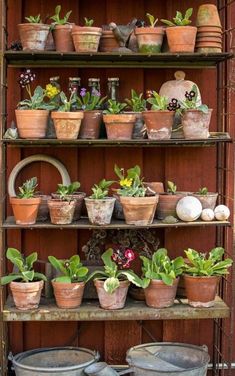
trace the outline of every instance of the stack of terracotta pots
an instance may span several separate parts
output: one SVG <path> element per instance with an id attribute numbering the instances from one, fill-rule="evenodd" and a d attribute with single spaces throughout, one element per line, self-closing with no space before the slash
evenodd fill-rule
<path id="1" fill-rule="evenodd" d="M 204 4 L 199 7 L 197 17 L 197 21 L 196 21 L 198 29 L 197 33 L 196 46 L 196 52 L 213 53 L 222 52 L 222 28 L 218 11 L 217 7 L 213 4 Z"/>

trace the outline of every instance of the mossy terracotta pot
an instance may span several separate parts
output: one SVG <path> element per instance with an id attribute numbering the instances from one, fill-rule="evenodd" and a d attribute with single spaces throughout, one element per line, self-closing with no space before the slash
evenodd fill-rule
<path id="1" fill-rule="evenodd" d="M 15 305 L 17 309 L 22 310 L 29 310 L 38 308 L 40 302 L 41 294 L 42 289 L 44 285 L 44 281 L 28 282 L 29 283 L 21 282 L 16 282 L 14 281 L 10 283 L 10 287 Z"/>
<path id="2" fill-rule="evenodd" d="M 211 118 L 212 113 L 212 109 L 209 109 L 207 113 L 203 113 L 202 111 L 196 110 L 189 110 L 185 111 L 182 117 L 182 121 L 183 131 L 185 139 L 207 139 L 209 136 L 209 129 Z"/>
<path id="3" fill-rule="evenodd" d="M 41 198 L 39 197 L 25 199 L 23 198 L 14 197 L 10 197 L 10 204 L 11 204 L 16 223 L 16 224 L 21 225 L 30 225 L 35 224 L 37 217 L 38 212 L 40 203 L 41 203 Z"/>
<path id="4" fill-rule="evenodd" d="M 111 197 L 107 197 L 103 199 L 99 199 L 85 198 L 85 204 L 87 209 L 89 221 L 94 225 L 106 225 L 110 224 L 114 208 L 115 200 L 116 199 Z"/>
<path id="5" fill-rule="evenodd" d="M 170 27 L 166 28 L 167 39 L 170 51 L 170 52 L 174 53 L 183 52 L 181 53 L 188 52 L 194 52 L 197 31 L 197 27 L 191 26 L 174 26 Z"/>
<path id="6" fill-rule="evenodd" d="M 103 121 L 104 121 L 107 133 L 107 138 L 113 140 L 127 140 L 132 139 L 133 132 L 136 119 L 136 115 L 134 114 L 128 114 L 122 113 L 124 114 L 116 114 L 112 115 L 112 114 L 103 115 Z"/>
<path id="7" fill-rule="evenodd" d="M 104 282 L 103 280 L 95 279 L 94 282 L 97 292 L 101 308 L 108 310 L 111 309 L 120 309 L 124 308 L 126 300 L 128 290 L 130 283 L 129 281 L 120 281 L 120 285 L 119 286 L 112 294 L 108 293 L 104 290 Z"/>
<path id="8" fill-rule="evenodd" d="M 56 51 L 63 52 L 70 52 L 74 51 L 74 46 L 72 36 L 71 34 L 74 24 L 68 24 L 70 23 L 63 25 L 55 25 L 55 27 L 52 32 L 53 34 L 53 39 L 54 37 Z"/>
<path id="9" fill-rule="evenodd" d="M 167 111 L 159 111 L 149 110 L 151 111 L 147 111 L 143 112 L 143 116 L 146 126 L 148 138 L 154 140 L 161 140 L 170 139 L 174 120 L 174 113 L 175 112 L 166 110 Z"/>
<path id="10" fill-rule="evenodd" d="M 221 23 L 217 6 L 213 4 L 203 4 L 199 6 L 196 21 L 196 25 L 200 27 L 201 26 L 216 26 L 221 27 Z"/>
<path id="11" fill-rule="evenodd" d="M 209 209 L 207 208 L 214 210 L 216 205 L 216 202 L 218 197 L 218 193 L 209 192 L 205 195 L 203 195 L 196 193 L 194 193 L 193 196 L 197 198 L 201 203 L 202 205 L 202 209 Z"/>
<path id="12" fill-rule="evenodd" d="M 100 39 L 102 33 L 102 29 L 97 27 L 86 27 L 74 26 L 72 32 L 72 36 L 76 52 L 97 52 L 98 50 Z"/>
<path id="13" fill-rule="evenodd" d="M 119 48 L 119 43 L 116 38 L 112 30 L 103 30 L 102 33 L 100 40 L 99 47 L 100 52 L 111 52 Z"/>
<path id="14" fill-rule="evenodd" d="M 186 292 L 187 299 L 190 306 L 197 307 L 211 307 L 214 305 L 214 301 L 216 296 L 217 288 L 221 277 L 215 276 L 196 276 L 184 275 L 184 280 Z"/>
<path id="15" fill-rule="evenodd" d="M 102 121 L 102 111 L 96 110 L 92 110 L 94 111 L 83 111 L 84 117 L 82 120 L 79 134 L 79 138 L 82 139 L 98 139 L 99 137 L 100 132 L 100 128 Z"/>
<path id="16" fill-rule="evenodd" d="M 50 28 L 50 25 L 43 24 L 39 23 L 40 24 L 32 23 L 25 23 L 21 24 L 18 24 L 18 28 L 22 45 L 23 50 L 36 50 L 41 51 L 45 49 L 46 43 L 48 36 Z"/>
<path id="17" fill-rule="evenodd" d="M 175 195 L 164 193 L 166 194 L 160 194 L 159 197 L 159 202 L 157 208 L 156 215 L 158 219 L 163 220 L 167 217 L 170 216 L 177 218 L 176 209 L 177 204 L 180 199 L 185 196 L 185 195 L 181 193 L 173 194 Z"/>
<path id="18" fill-rule="evenodd" d="M 135 33 L 137 40 L 139 52 L 144 53 L 157 53 L 161 52 L 161 49 L 163 41 L 163 37 L 165 33 L 165 31 L 164 27 L 140 27 L 142 28 L 137 28 L 135 29 Z"/>
<path id="19" fill-rule="evenodd" d="M 48 200 L 48 204 L 51 222 L 51 223 L 60 225 L 72 223 L 76 205 L 76 201 L 75 200 L 65 201 L 54 199 L 50 199 L 52 200 Z"/>
<path id="20" fill-rule="evenodd" d="M 49 111 L 47 110 L 23 110 L 17 109 L 15 111 L 17 126 L 20 138 L 29 139 L 38 139 L 45 138 L 46 136 L 46 132 L 49 115 Z"/>
<path id="21" fill-rule="evenodd" d="M 81 215 L 82 208 L 84 200 L 85 196 L 86 198 L 86 193 L 82 192 L 77 192 L 71 195 L 67 195 L 67 198 L 70 200 L 74 200 L 76 201 L 75 212 L 74 210 L 73 220 L 76 221 L 80 219 Z M 51 195 L 53 199 L 59 199 L 59 195 L 55 193 L 52 193 Z"/>
<path id="22" fill-rule="evenodd" d="M 81 122 L 84 116 L 83 112 L 61 112 L 57 111 L 59 112 L 52 112 L 51 115 L 52 118 L 54 123 L 56 135 L 57 139 L 64 139 L 66 140 L 77 139 L 80 130 L 81 124 Z"/>
<path id="23" fill-rule="evenodd" d="M 63 309 L 72 308 L 76 308 L 80 306 L 82 301 L 84 290 L 85 284 L 84 282 L 70 283 L 64 283 L 60 282 L 52 281 L 52 284 L 56 301 L 57 306 L 60 308 L 65 308 Z"/>
<path id="24" fill-rule="evenodd" d="M 145 298 L 147 306 L 155 308 L 164 308 L 172 306 L 174 303 L 175 298 L 178 284 L 179 282 L 179 278 L 176 278 L 173 283 L 173 285 L 167 285 L 161 280 L 151 280 L 149 285 L 145 290 L 144 288 Z"/>
<path id="25" fill-rule="evenodd" d="M 126 223 L 128 224 L 144 226 L 151 224 L 153 221 L 158 201 L 158 195 L 154 196 L 146 197 L 126 197 L 120 196 L 120 202 L 123 208 L 124 215 Z"/>

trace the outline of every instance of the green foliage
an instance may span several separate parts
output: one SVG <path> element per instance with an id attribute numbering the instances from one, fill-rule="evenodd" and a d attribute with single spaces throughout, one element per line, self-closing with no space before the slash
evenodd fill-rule
<path id="1" fill-rule="evenodd" d="M 4 285 L 9 283 L 13 281 L 26 282 L 30 282 L 40 280 L 42 280 L 47 281 L 46 277 L 42 273 L 38 273 L 33 270 L 33 266 L 35 262 L 36 262 L 38 257 L 37 252 L 33 252 L 33 253 L 26 257 L 23 257 L 23 256 L 17 249 L 13 248 L 8 248 L 6 254 L 7 259 L 12 262 L 12 264 L 16 266 L 18 270 L 17 272 L 10 273 L 10 274 L 1 278 L 1 285 Z"/>
<path id="2" fill-rule="evenodd" d="M 108 181 L 104 179 L 102 179 L 98 184 L 94 184 L 93 188 L 92 186 L 92 190 L 93 194 L 89 197 L 92 199 L 103 199 L 107 197 L 109 192 L 109 188 L 113 183 L 113 181 Z"/>
<path id="3" fill-rule="evenodd" d="M 141 287 L 142 285 L 142 280 L 131 270 L 118 270 L 117 264 L 112 260 L 113 250 L 114 249 L 110 248 L 104 252 L 101 258 L 104 264 L 104 266 L 103 270 L 99 270 L 95 271 L 89 276 L 89 280 L 94 278 L 95 276 L 99 279 L 105 280 L 104 287 L 105 291 L 111 294 L 118 288 L 120 284 L 120 280 L 126 279 L 137 286 Z"/>
<path id="4" fill-rule="evenodd" d="M 177 10 L 176 15 L 173 19 L 173 22 L 165 19 L 161 19 L 161 23 L 162 22 L 168 26 L 185 26 L 189 25 L 192 21 L 190 19 L 193 13 L 193 8 L 188 8 L 184 16 L 183 15 L 182 13 L 178 11 Z"/>
<path id="5" fill-rule="evenodd" d="M 153 97 L 147 99 L 147 102 L 151 104 L 151 110 L 154 110 L 163 111 L 167 110 L 168 105 L 168 101 L 167 97 L 163 96 L 161 96 L 155 91 L 152 92 L 153 96 Z"/>
<path id="6" fill-rule="evenodd" d="M 180 107 L 180 108 L 178 111 L 179 113 L 183 113 L 184 111 L 191 110 L 198 110 L 206 114 L 207 112 L 208 114 L 208 106 L 203 104 L 199 105 L 198 104 L 198 89 L 196 85 L 194 84 L 190 92 L 191 93 L 193 94 L 193 97 L 191 96 L 183 101 L 179 101 Z"/>
<path id="7" fill-rule="evenodd" d="M 53 279 L 57 282 L 68 283 L 73 283 L 77 282 L 86 281 L 88 272 L 88 268 L 84 267 L 81 262 L 80 259 L 79 255 L 73 255 L 70 259 L 62 260 L 57 258 L 53 256 L 48 257 L 49 261 L 54 268 L 59 271 L 61 275 Z"/>
<path id="8" fill-rule="evenodd" d="M 92 27 L 92 26 L 94 22 L 94 20 L 92 19 L 90 19 L 86 17 L 84 17 L 84 22 L 85 20 L 84 26 L 88 27 Z"/>
<path id="9" fill-rule="evenodd" d="M 45 88 L 44 90 L 41 86 L 37 86 L 34 91 L 33 95 L 31 95 L 30 87 L 28 86 L 27 85 L 26 89 L 29 95 L 29 99 L 26 99 L 19 102 L 17 108 L 21 109 L 38 110 L 47 110 L 51 111 L 55 108 L 55 104 L 54 104 L 50 101 L 45 101 L 45 98 L 47 98 L 47 94 Z"/>
<path id="10" fill-rule="evenodd" d="M 59 194 L 61 200 L 67 200 L 69 196 L 75 193 L 80 187 L 80 182 L 76 181 L 77 182 L 74 182 L 69 185 L 58 184 L 58 188 L 56 192 L 57 193 Z"/>
<path id="11" fill-rule="evenodd" d="M 190 248 L 184 251 L 190 264 L 184 264 L 184 273 L 194 276 L 219 276 L 223 275 L 228 274 L 228 269 L 232 264 L 232 259 L 228 258 L 222 261 L 224 253 L 224 248 L 220 247 L 216 247 L 210 251 L 208 255 L 205 253 L 200 253 Z"/>
<path id="12" fill-rule="evenodd" d="M 157 17 L 155 20 L 155 17 L 152 15 L 148 13 L 146 13 L 146 15 L 149 21 L 149 23 L 151 27 L 155 27 L 155 26 L 158 21 Z"/>
<path id="13" fill-rule="evenodd" d="M 109 100 L 108 101 L 108 105 L 107 110 L 103 111 L 104 114 L 120 114 L 124 109 L 127 105 L 126 103 L 121 103 L 111 99 Z"/>
<path id="14" fill-rule="evenodd" d="M 33 198 L 35 194 L 35 190 L 38 184 L 37 183 L 37 179 L 38 178 L 34 177 L 30 179 L 25 181 L 22 186 L 19 187 L 19 194 L 16 196 L 23 199 L 28 199 Z"/>
<path id="15" fill-rule="evenodd" d="M 175 182 L 167 181 L 167 192 L 170 194 L 176 194 L 177 188 L 177 186 L 173 183 Z"/>
<path id="16" fill-rule="evenodd" d="M 83 89 L 81 89 L 80 96 L 77 96 L 77 108 L 86 111 L 91 111 L 97 109 L 101 109 L 102 107 L 103 102 L 105 101 L 107 97 L 106 96 L 102 98 L 101 97 L 100 92 L 94 89 L 93 89 L 91 94 L 90 92 Z"/>
<path id="17" fill-rule="evenodd" d="M 77 97 L 75 92 L 73 90 L 68 99 L 66 95 L 63 91 L 61 91 L 59 96 L 60 102 L 58 107 L 58 111 L 61 112 L 71 112 L 73 108 L 73 105 L 75 105 L 77 101 Z"/>
<path id="18" fill-rule="evenodd" d="M 125 178 L 125 172 L 123 168 L 119 168 L 116 164 L 114 170 L 119 179 L 120 189 L 117 191 L 120 196 L 139 197 L 144 197 L 146 193 L 146 189 L 143 184 L 143 179 L 140 178 L 141 172 L 141 168 L 137 165 L 132 168 L 128 169 L 127 173 Z"/>
<path id="19" fill-rule="evenodd" d="M 154 279 L 161 280 L 167 285 L 172 285 L 175 279 L 176 278 L 181 275 L 183 271 L 184 261 L 182 257 L 177 257 L 176 259 L 172 260 L 168 257 L 166 248 L 163 248 L 158 250 L 153 254 L 151 259 L 144 256 L 140 256 L 141 260 L 143 261 L 143 265 L 142 270 L 144 275 L 143 284 L 143 289 L 149 286 L 150 281 Z"/>
<path id="20" fill-rule="evenodd" d="M 142 112 L 146 110 L 146 100 L 142 98 L 143 94 L 141 93 L 138 95 L 135 90 L 132 89 L 131 92 L 131 99 L 125 99 L 126 102 L 133 112 Z"/>
<path id="21" fill-rule="evenodd" d="M 198 194 L 203 195 L 204 196 L 208 194 L 208 188 L 206 187 L 201 188 L 199 189 Z"/>
<path id="22" fill-rule="evenodd" d="M 53 25 L 66 25 L 64 24 L 68 23 L 68 19 L 69 19 L 71 13 L 72 13 L 71 9 L 68 13 L 67 11 L 66 15 L 62 18 L 60 18 L 61 6 L 62 5 L 57 5 L 55 9 L 55 15 L 50 17 L 50 20 L 51 18 L 54 22 Z"/>
<path id="23" fill-rule="evenodd" d="M 42 23 L 41 17 L 39 13 L 37 16 L 33 16 L 25 17 L 25 18 L 29 23 L 33 23 L 38 24 Z"/>

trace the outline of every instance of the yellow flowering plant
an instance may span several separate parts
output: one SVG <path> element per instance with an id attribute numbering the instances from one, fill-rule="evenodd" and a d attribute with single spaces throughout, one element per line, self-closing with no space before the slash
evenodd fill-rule
<path id="1" fill-rule="evenodd" d="M 56 87 L 51 84 L 47 84 L 46 87 L 46 96 L 50 99 L 52 99 L 57 96 L 60 92 L 60 90 Z"/>
<path id="2" fill-rule="evenodd" d="M 116 165 L 115 164 L 114 170 L 119 179 L 120 190 L 118 188 L 117 193 L 122 196 L 137 197 L 144 197 L 146 193 L 146 189 L 143 185 L 143 179 L 140 178 L 141 170 L 139 166 L 137 165 L 127 170 L 126 177 L 124 168 L 120 168 Z"/>

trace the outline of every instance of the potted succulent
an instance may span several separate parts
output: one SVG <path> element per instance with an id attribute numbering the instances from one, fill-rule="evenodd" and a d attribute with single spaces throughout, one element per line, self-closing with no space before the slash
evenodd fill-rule
<path id="1" fill-rule="evenodd" d="M 71 10 L 67 12 L 63 18 L 60 18 L 61 6 L 62 5 L 57 5 L 55 9 L 55 15 L 51 16 L 50 18 L 54 21 L 51 26 L 52 26 L 52 30 L 53 36 L 55 43 L 56 50 L 62 52 L 69 52 L 74 51 L 74 46 L 71 33 L 72 32 L 72 28 L 74 24 L 68 22 L 70 16 L 72 12 Z"/>
<path id="2" fill-rule="evenodd" d="M 50 95 L 47 89 L 48 88 L 44 89 L 38 85 L 32 94 L 31 87 L 31 83 L 35 80 L 36 76 L 30 69 L 26 69 L 24 72 L 20 73 L 18 81 L 21 88 L 23 89 L 25 88 L 28 94 L 29 99 L 25 99 L 19 102 L 15 111 L 17 126 L 18 131 L 21 138 L 45 138 L 46 134 L 47 124 L 49 116 L 49 111 L 53 110 L 55 106 L 53 102 L 53 98 L 47 95 Z M 57 89 L 55 93 L 54 91 L 55 97 L 58 93 Z"/>
<path id="3" fill-rule="evenodd" d="M 102 179 L 99 183 L 94 185 L 92 188 L 92 193 L 91 197 L 85 198 L 85 204 L 87 209 L 89 221 L 94 225 L 106 225 L 110 224 L 114 207 L 115 198 L 109 196 L 108 198 L 109 188 L 113 183 L 113 181 L 109 181 Z"/>
<path id="4" fill-rule="evenodd" d="M 104 252 L 101 257 L 103 261 L 104 265 L 103 270 L 98 270 L 93 272 L 89 277 L 89 280 L 97 276 L 94 280 L 94 282 L 97 292 L 100 304 L 101 307 L 105 309 L 122 309 L 125 305 L 126 298 L 130 282 L 137 286 L 142 287 L 142 281 L 133 271 L 129 269 L 130 263 L 133 259 L 132 254 L 131 258 L 127 264 L 127 270 L 119 269 L 115 261 L 115 255 L 114 250 L 110 248 Z"/>
<path id="5" fill-rule="evenodd" d="M 167 181 L 167 191 L 168 192 L 159 194 L 159 201 L 156 214 L 158 219 L 163 220 L 167 217 L 172 217 L 177 218 L 176 211 L 176 207 L 178 202 L 185 194 L 182 192 L 177 192 L 177 187 L 174 182 L 170 181 Z"/>
<path id="6" fill-rule="evenodd" d="M 14 216 L 15 218 L 16 224 L 21 225 L 30 225 L 35 224 L 38 212 L 39 206 L 41 202 L 41 198 L 36 196 L 37 179 L 38 178 L 34 177 L 25 181 L 19 188 L 19 194 L 15 197 L 10 197 L 10 203 L 12 207 Z"/>
<path id="7" fill-rule="evenodd" d="M 143 117 L 146 125 L 148 137 L 149 139 L 158 140 L 170 139 L 174 120 L 175 110 L 177 109 L 178 103 L 176 100 L 169 103 L 168 98 L 164 96 L 160 96 L 156 91 L 152 91 L 152 97 L 148 98 L 147 102 L 151 104 L 151 110 L 145 111 L 143 113 Z"/>
<path id="8" fill-rule="evenodd" d="M 209 192 L 207 187 L 202 187 L 204 188 L 200 188 L 198 192 L 194 193 L 193 196 L 196 197 L 200 201 L 202 205 L 202 209 L 210 209 L 214 210 L 216 205 L 216 202 L 218 197 L 218 193 L 213 192 Z"/>
<path id="9" fill-rule="evenodd" d="M 184 16 L 181 12 L 177 11 L 175 16 L 172 21 L 161 19 L 162 22 L 167 25 L 166 31 L 167 39 L 170 51 L 170 52 L 177 53 L 190 52 L 194 52 L 197 31 L 197 27 L 189 26 L 191 22 L 190 18 L 193 12 L 193 8 L 188 8 Z"/>
<path id="10" fill-rule="evenodd" d="M 142 266 L 143 276 L 143 286 L 147 305 L 154 308 L 163 308 L 173 306 L 179 281 L 179 277 L 183 271 L 184 261 L 182 257 L 178 257 L 171 261 L 165 248 L 162 248 L 153 253 L 152 258 L 150 259 L 144 256 L 140 256 L 140 258 L 143 262 L 143 268 Z"/>
<path id="11" fill-rule="evenodd" d="M 114 170 L 119 179 L 120 188 L 117 191 L 117 193 L 120 197 L 120 202 L 123 208 L 124 215 L 126 223 L 136 225 L 145 226 L 152 223 L 154 218 L 155 213 L 158 201 L 158 196 L 154 192 L 152 196 L 146 196 L 147 188 L 144 187 L 142 179 L 140 178 L 141 170 L 138 165 L 127 171 L 127 177 L 125 177 L 125 172 L 123 168 L 119 168 L 116 164 Z"/>
<path id="12" fill-rule="evenodd" d="M 54 224 L 68 224 L 72 223 L 76 206 L 77 202 L 73 195 L 70 194 L 71 190 L 68 187 L 61 184 L 58 184 L 58 188 L 55 196 L 48 200 L 48 204 L 51 222 Z"/>
<path id="13" fill-rule="evenodd" d="M 76 308 L 81 305 L 85 284 L 88 272 L 88 268 L 83 266 L 80 260 L 79 255 L 74 255 L 68 259 L 64 260 L 60 260 L 53 256 L 48 257 L 49 261 L 54 268 L 59 272 L 59 276 L 52 279 L 52 284 L 56 301 L 57 306 L 60 308 Z"/>
<path id="14" fill-rule="evenodd" d="M 81 123 L 81 126 L 79 134 L 79 138 L 84 139 L 97 139 L 99 138 L 101 122 L 102 122 L 102 110 L 101 110 L 103 102 L 105 101 L 106 97 L 101 98 L 101 93 L 97 89 L 93 88 L 91 93 L 84 88 L 80 89 L 80 96 L 77 97 L 77 107 L 79 110 L 83 110 L 84 117 Z"/>
<path id="15" fill-rule="evenodd" d="M 146 134 L 146 129 L 142 113 L 144 111 L 146 111 L 146 101 L 143 97 L 143 93 L 137 94 L 137 92 L 136 91 L 132 89 L 131 92 L 131 98 L 125 100 L 128 106 L 131 110 L 133 112 L 127 112 L 130 113 L 134 113 L 136 116 L 136 120 L 132 136 L 133 139 L 141 139 L 145 138 Z"/>
<path id="16" fill-rule="evenodd" d="M 185 252 L 188 262 L 184 266 L 184 282 L 189 305 L 196 307 L 213 307 L 218 285 L 221 277 L 222 276 L 228 274 L 228 269 L 232 264 L 232 259 L 228 258 L 223 260 L 224 248 L 218 247 L 211 250 L 208 254 L 204 253 L 200 253 L 190 248 Z"/>
<path id="17" fill-rule="evenodd" d="M 103 113 L 103 118 L 105 125 L 107 133 L 107 138 L 113 140 L 128 140 L 132 138 L 133 131 L 136 119 L 136 114 L 132 114 L 124 113 L 123 111 L 127 104 L 118 102 L 116 100 L 108 99 L 108 105 L 107 109 Z"/>
<path id="18" fill-rule="evenodd" d="M 152 15 L 148 13 L 145 15 L 148 17 L 149 23 L 150 25 L 146 27 L 146 26 L 135 28 L 135 33 L 137 40 L 139 52 L 144 53 L 157 53 L 161 52 L 161 49 L 163 41 L 163 37 L 165 33 L 164 27 L 158 26 L 160 27 L 155 26 L 158 20 Z"/>
<path id="19" fill-rule="evenodd" d="M 44 50 L 46 45 L 46 43 L 50 29 L 50 25 L 44 24 L 42 22 L 40 14 L 39 15 L 26 17 L 24 18 L 29 22 L 27 23 L 18 24 L 18 29 L 23 50 Z"/>
<path id="20" fill-rule="evenodd" d="M 80 182 L 76 181 L 68 185 L 58 184 L 58 189 L 56 193 L 51 194 L 52 198 L 57 199 L 65 199 L 74 200 L 76 201 L 75 212 L 74 210 L 73 220 L 76 221 L 80 219 L 81 215 L 82 207 L 84 199 L 87 195 L 83 192 L 79 192 L 78 190 L 80 187 Z"/>
<path id="21" fill-rule="evenodd" d="M 93 27 L 94 20 L 92 19 L 84 18 L 85 24 L 84 26 L 75 26 L 73 27 L 72 36 L 76 52 L 97 52 L 102 32 L 102 29 L 98 27 Z"/>
<path id="22" fill-rule="evenodd" d="M 5 285 L 9 283 L 10 288 L 13 296 L 13 300 L 17 309 L 22 310 L 37 309 L 40 301 L 41 293 L 44 283 L 48 279 L 41 273 L 35 272 L 33 269 L 33 264 L 36 262 L 38 257 L 37 252 L 34 252 L 25 258 L 17 249 L 13 248 L 8 248 L 6 254 L 7 259 L 17 268 L 17 271 L 14 271 L 8 275 L 1 278 L 1 285 Z"/>
<path id="23" fill-rule="evenodd" d="M 57 111 L 52 111 L 51 116 L 53 120 L 57 139 L 63 139 L 68 140 L 77 139 L 80 130 L 81 122 L 84 116 L 83 112 L 77 112 L 72 111 L 73 107 L 77 100 L 76 91 L 73 89 L 68 99 L 64 92 L 60 92 L 60 101 L 59 106 Z"/>

